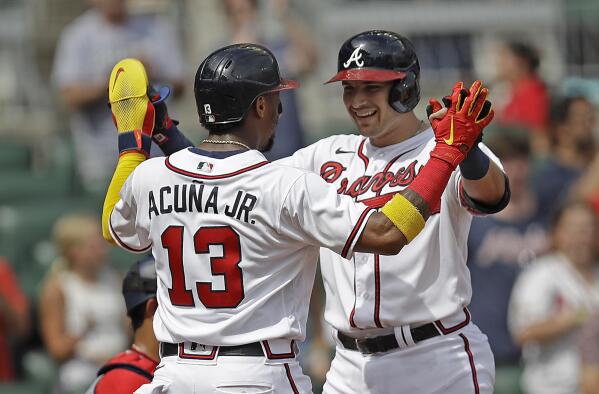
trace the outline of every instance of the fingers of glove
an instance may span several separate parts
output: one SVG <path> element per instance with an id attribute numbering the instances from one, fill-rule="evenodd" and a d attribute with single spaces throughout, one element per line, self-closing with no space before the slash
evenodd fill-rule
<path id="1" fill-rule="evenodd" d="M 442 97 L 442 101 L 444 105 L 446 108 L 450 108 L 451 106 L 451 96 L 449 95 Z"/>
<path id="2" fill-rule="evenodd" d="M 450 112 L 458 112 L 461 107 L 461 100 L 462 94 L 461 92 L 463 88 L 463 82 L 459 81 L 454 86 L 452 90 L 451 99 L 451 104 L 450 109 L 449 107 Z"/>
<path id="3" fill-rule="evenodd" d="M 481 110 L 476 119 L 476 121 L 479 121 L 486 117 L 489 113 L 491 109 L 492 105 L 492 104 L 490 101 L 486 100 L 485 101 Z"/>
<path id="4" fill-rule="evenodd" d="M 155 108 L 151 101 L 148 101 L 147 106 L 146 114 L 143 123 L 142 129 L 142 133 L 151 136 L 154 128 L 155 118 Z"/>
<path id="5" fill-rule="evenodd" d="M 477 119 L 483 107 L 485 102 L 487 101 L 486 99 L 488 95 L 488 89 L 484 88 L 482 88 L 477 95 L 476 99 L 472 102 L 471 107 L 471 108 L 468 113 L 468 116 Z"/>
<path id="6" fill-rule="evenodd" d="M 470 86 L 468 97 L 464 101 L 463 110 L 467 115 L 471 114 L 474 106 L 482 88 L 482 81 L 477 80 Z"/>
<path id="7" fill-rule="evenodd" d="M 433 113 L 439 111 L 442 107 L 438 100 L 434 99 L 430 99 L 428 104 L 426 108 L 427 117 L 430 118 Z"/>
<path id="8" fill-rule="evenodd" d="M 490 109 L 488 114 L 484 117 L 479 120 L 478 119 L 474 122 L 478 125 L 483 127 L 481 128 L 485 128 L 492 120 L 494 116 L 494 110 L 492 109 Z"/>
<path id="9" fill-rule="evenodd" d="M 433 99 L 429 100 L 429 106 L 430 106 L 432 111 L 430 115 L 428 116 L 429 120 L 429 121 L 433 127 L 434 128 L 436 128 L 438 124 L 442 119 L 444 117 L 448 110 L 441 105 L 436 99 Z"/>

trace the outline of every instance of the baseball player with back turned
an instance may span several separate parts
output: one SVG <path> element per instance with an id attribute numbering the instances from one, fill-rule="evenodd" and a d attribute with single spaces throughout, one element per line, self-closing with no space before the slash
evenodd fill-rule
<path id="1" fill-rule="evenodd" d="M 148 83 L 142 64 L 130 58 L 115 65 L 109 81 L 109 100 L 119 135 L 119 161 L 105 199 L 103 222 L 104 238 L 128 250 L 140 253 L 151 249 L 156 261 L 158 307 L 154 320 L 154 331 L 160 343 L 161 360 L 151 384 L 142 386 L 137 392 L 209 393 L 310 393 L 311 386 L 296 360 L 296 342 L 304 339 L 308 304 L 319 247 L 325 247 L 346 258 L 358 253 L 396 254 L 422 230 L 432 208 L 437 205 L 455 167 L 476 142 L 491 116 L 482 121 L 475 120 L 484 105 L 486 92 L 466 98 L 460 111 L 456 105 L 434 117 L 435 138 L 428 163 L 421 169 L 422 176 L 387 202 L 379 212 L 340 193 L 314 173 L 266 161 L 259 151 L 270 147 L 281 109 L 279 91 L 296 87 L 294 82 L 281 79 L 275 57 L 266 48 L 251 44 L 238 44 L 219 49 L 203 61 L 196 74 L 195 91 L 200 120 L 210 134 L 197 148 L 184 149 L 171 156 L 147 160 L 155 118 L 155 107 L 147 95 Z M 451 100 L 460 102 L 460 89 L 454 89 Z M 351 265 L 346 259 L 339 263 Z"/>

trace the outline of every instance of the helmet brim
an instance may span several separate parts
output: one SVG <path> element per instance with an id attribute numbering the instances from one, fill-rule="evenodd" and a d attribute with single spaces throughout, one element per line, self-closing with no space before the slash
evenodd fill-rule
<path id="1" fill-rule="evenodd" d="M 347 80 L 358 81 L 366 81 L 383 82 L 402 79 L 406 76 L 406 72 L 385 69 L 365 68 L 356 68 L 352 69 L 340 70 L 339 72 L 325 83 L 326 84 L 334 82 Z"/>
<path id="2" fill-rule="evenodd" d="M 270 92 L 277 92 L 299 88 L 300 84 L 296 81 L 287 79 L 281 79 L 281 83 L 276 87 L 271 90 L 268 91 Z"/>

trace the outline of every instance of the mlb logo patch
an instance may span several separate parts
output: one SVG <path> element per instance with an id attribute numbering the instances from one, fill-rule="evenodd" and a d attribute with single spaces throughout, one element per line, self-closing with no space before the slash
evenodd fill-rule
<path id="1" fill-rule="evenodd" d="M 199 170 L 203 172 L 210 173 L 212 170 L 214 166 L 214 164 L 209 162 L 200 162 L 197 167 L 197 170 Z"/>

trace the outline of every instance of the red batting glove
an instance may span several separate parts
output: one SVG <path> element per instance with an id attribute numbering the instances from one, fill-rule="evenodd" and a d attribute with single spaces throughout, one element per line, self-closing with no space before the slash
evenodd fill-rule
<path id="1" fill-rule="evenodd" d="M 476 80 L 471 86 L 468 95 L 464 94 L 463 83 L 459 81 L 454 85 L 451 96 L 451 104 L 446 114 L 440 119 L 435 118 L 430 119 L 437 144 L 431 153 L 431 157 L 436 157 L 448 163 L 454 168 L 464 159 L 470 150 L 480 138 L 483 130 L 493 119 L 494 111 L 485 105 L 488 89 L 483 87 L 481 81 Z M 442 104 L 432 98 L 429 102 L 433 113 L 442 110 Z"/>

